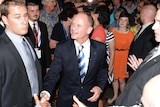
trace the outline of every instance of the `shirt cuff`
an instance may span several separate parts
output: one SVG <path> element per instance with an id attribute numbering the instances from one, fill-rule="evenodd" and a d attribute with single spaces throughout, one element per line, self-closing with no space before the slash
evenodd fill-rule
<path id="1" fill-rule="evenodd" d="M 40 105 L 36 105 L 33 107 L 42 107 Z"/>
<path id="2" fill-rule="evenodd" d="M 44 90 L 44 92 L 43 90 L 40 94 L 40 97 L 42 97 L 43 93 L 47 94 L 47 95 L 49 98 L 50 100 L 50 96 L 51 96 L 49 92 Z"/>

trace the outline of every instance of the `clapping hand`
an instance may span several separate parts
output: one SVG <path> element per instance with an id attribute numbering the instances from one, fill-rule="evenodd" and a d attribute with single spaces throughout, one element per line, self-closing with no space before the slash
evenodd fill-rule
<path id="1" fill-rule="evenodd" d="M 144 59 L 140 58 L 137 59 L 135 55 L 129 55 L 128 59 L 129 61 L 127 63 L 135 72 L 139 66 L 143 61 L 143 60 Z"/>

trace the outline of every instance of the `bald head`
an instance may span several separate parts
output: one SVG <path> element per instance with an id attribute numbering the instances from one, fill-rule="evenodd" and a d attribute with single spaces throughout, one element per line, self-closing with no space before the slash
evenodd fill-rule
<path id="1" fill-rule="evenodd" d="M 91 33 L 93 29 L 92 25 L 93 27 L 93 20 L 91 16 L 85 13 L 79 13 L 73 16 L 75 17 L 72 18 L 71 31 L 71 38 L 75 40 L 79 43 L 82 44 L 87 40 L 88 40 L 90 32 Z"/>
<path id="2" fill-rule="evenodd" d="M 75 15 L 74 16 L 73 18 L 77 17 L 75 18 L 78 19 L 83 19 L 81 20 L 85 21 L 85 23 L 89 25 L 91 27 L 92 27 L 94 22 L 92 16 L 86 13 L 82 12 L 79 13 Z"/>
<path id="3" fill-rule="evenodd" d="M 143 6 L 142 10 L 140 12 L 140 17 L 143 24 L 149 23 L 154 21 L 154 20 L 156 13 L 157 10 L 155 6 L 153 5 L 146 5 L 144 6 Z"/>
<path id="4" fill-rule="evenodd" d="M 160 74 L 156 76 L 149 80 L 144 87 L 143 92 L 141 99 L 142 103 L 143 103 L 144 107 L 159 107 L 160 103 Z"/>

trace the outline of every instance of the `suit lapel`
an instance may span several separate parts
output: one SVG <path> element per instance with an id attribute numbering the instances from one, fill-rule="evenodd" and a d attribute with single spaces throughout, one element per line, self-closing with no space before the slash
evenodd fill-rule
<path id="1" fill-rule="evenodd" d="M 78 77 L 80 72 L 79 70 L 78 59 L 77 60 L 76 48 L 74 44 L 74 40 L 71 40 L 70 47 L 69 45 L 67 51 L 68 49 L 68 55 L 69 53 L 72 58 L 72 61 L 71 61 L 74 69 L 76 73 L 78 71 L 77 75 L 78 73 Z"/>
<path id="2" fill-rule="evenodd" d="M 15 61 L 19 64 L 19 67 L 21 67 L 21 69 L 25 69 L 25 67 L 21 57 L 19 53 L 16 48 L 12 42 L 4 32 L 3 35 L 3 36 L 10 48 L 9 50 L 11 54 L 12 53 L 14 59 L 15 57 Z"/>
<path id="3" fill-rule="evenodd" d="M 36 41 L 31 27 L 29 24 L 28 33 L 28 37 L 29 35 L 31 42 L 32 40 L 32 42 L 35 47 L 35 41 Z"/>
<path id="4" fill-rule="evenodd" d="M 90 55 L 88 67 L 88 68 L 86 77 L 86 79 L 89 74 L 90 72 L 91 74 L 91 70 L 93 66 L 94 66 L 96 61 L 95 61 L 97 57 L 97 53 L 95 44 L 92 42 L 92 40 L 90 40 L 91 42 L 90 51 Z"/>
<path id="5" fill-rule="evenodd" d="M 136 40 L 143 35 L 143 33 L 147 32 L 150 28 L 151 30 L 151 27 L 154 25 L 152 24 L 151 24 L 143 30 Z M 144 34 L 144 36 L 145 36 L 145 35 Z"/>
<path id="6" fill-rule="evenodd" d="M 160 60 L 160 55 L 158 55 L 158 56 L 152 59 L 148 62 L 146 63 L 143 61 L 141 65 L 139 67 L 141 70 L 143 67 L 147 67 L 145 66 L 149 67 L 156 63 L 157 62 L 159 62 Z"/>

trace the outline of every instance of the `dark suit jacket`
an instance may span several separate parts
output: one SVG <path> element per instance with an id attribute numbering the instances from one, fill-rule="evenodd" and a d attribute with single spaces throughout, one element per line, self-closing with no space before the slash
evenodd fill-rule
<path id="1" fill-rule="evenodd" d="M 59 91 L 57 103 L 57 107 L 72 107 L 73 101 L 71 96 L 75 95 L 85 104 L 90 107 L 98 107 L 97 102 L 93 103 L 88 102 L 87 99 L 88 98 L 92 96 L 92 94 L 90 91 L 94 86 L 98 86 L 103 90 L 106 84 L 107 80 L 107 65 L 108 67 L 106 60 L 106 50 L 105 45 L 99 42 L 92 40 L 91 41 L 90 53 L 90 57 L 88 69 L 87 74 L 82 85 L 80 82 L 80 74 L 76 52 L 75 46 L 73 40 L 68 40 L 67 42 L 61 43 L 56 46 L 55 54 L 55 58 L 53 62 L 51 63 L 50 70 L 46 75 L 45 79 L 44 80 L 43 89 L 49 91 L 51 95 L 52 93 L 53 88 L 55 88 L 57 81 L 60 79 Z"/>
<path id="2" fill-rule="evenodd" d="M 137 58 L 141 58 L 144 59 L 150 51 L 151 50 L 156 46 L 157 46 L 158 43 L 155 41 L 155 36 L 153 35 L 155 35 L 153 30 L 152 29 L 153 24 L 150 25 L 146 28 L 144 30 L 135 41 L 133 40 L 130 47 L 129 54 L 130 55 L 134 54 Z M 128 70 L 128 71 L 130 75 L 131 76 L 134 71 L 131 67 L 127 66 Z"/>
<path id="3" fill-rule="evenodd" d="M 46 71 L 46 68 L 49 68 L 50 66 L 51 59 L 50 52 L 49 44 L 48 35 L 46 24 L 45 24 L 42 22 L 38 21 L 38 23 L 41 33 L 41 46 L 40 44 L 41 56 L 40 63 L 41 63 L 43 75 L 42 73 L 43 77 L 44 76 Z M 32 43 L 35 49 L 36 44 L 36 40 L 31 27 L 30 26 L 29 24 L 28 34 L 27 32 L 26 36 L 30 37 Z"/>
<path id="4" fill-rule="evenodd" d="M 24 64 L 20 55 L 15 47 L 11 41 L 5 33 L 5 31 L 0 37 L 0 76 L 0 107 L 33 107 L 32 103 L 33 103 L 32 97 L 31 88 L 26 71 Z M 39 85 L 40 89 L 39 90 L 41 89 L 41 70 L 40 65 L 37 58 L 36 62 L 36 65 L 38 73 Z"/>
<path id="5" fill-rule="evenodd" d="M 137 58 L 141 58 L 144 59 L 150 51 L 151 50 L 158 44 L 155 40 L 154 31 L 152 29 L 153 24 L 152 24 L 148 26 L 139 36 L 135 41 L 133 39 L 133 43 L 132 41 L 129 52 L 129 55 L 134 54 Z"/>
<path id="6" fill-rule="evenodd" d="M 156 57 L 151 60 L 147 63 L 146 64 L 142 63 L 138 69 L 133 74 L 129 79 L 123 91 L 118 98 L 116 102 L 116 105 L 123 106 L 121 105 L 126 106 L 131 106 L 139 102 L 140 102 L 140 100 L 144 86 L 151 78 L 158 74 L 160 74 L 160 55 Z"/>
<path id="7" fill-rule="evenodd" d="M 0 24 L 0 36 L 2 34 L 5 28 Z"/>

